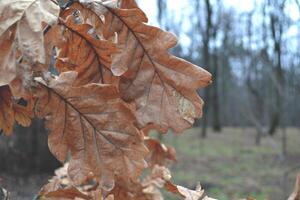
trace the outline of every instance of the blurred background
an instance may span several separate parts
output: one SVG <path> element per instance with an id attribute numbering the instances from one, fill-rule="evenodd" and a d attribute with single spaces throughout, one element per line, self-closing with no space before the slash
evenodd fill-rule
<path id="1" fill-rule="evenodd" d="M 259 200 L 271 199 L 276 200 L 283 200 L 291 193 L 296 175 L 300 170 L 300 8 L 300 0 L 186 0 L 182 1 L 166 0 L 138 0 L 139 4 L 148 16 L 150 25 L 159 26 L 177 35 L 180 43 L 171 51 L 176 55 L 184 58 L 206 69 L 212 73 L 215 82 L 206 89 L 198 90 L 205 102 L 204 117 L 196 122 L 195 127 L 179 135 L 169 134 L 162 136 L 152 133 L 168 146 L 175 146 L 178 156 L 178 162 L 171 165 L 174 181 L 178 184 L 194 188 L 199 180 L 210 196 L 223 200 L 234 200 L 251 196 Z M 27 129 L 16 126 L 15 133 L 10 139 L 0 135 L 0 185 L 12 192 L 14 199 L 31 199 L 52 174 L 59 164 L 49 153 L 47 145 L 47 133 L 44 129 L 41 121 L 34 121 L 32 127 Z M 176 200 L 174 196 L 166 195 L 168 200 Z"/>

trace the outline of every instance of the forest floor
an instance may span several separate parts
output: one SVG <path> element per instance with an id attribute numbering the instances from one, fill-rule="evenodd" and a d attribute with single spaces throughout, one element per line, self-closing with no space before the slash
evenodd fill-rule
<path id="1" fill-rule="evenodd" d="M 166 135 L 163 140 L 165 144 L 174 146 L 177 150 L 178 162 L 171 167 L 173 174 L 173 179 L 175 183 L 193 188 L 199 181 L 206 191 L 209 196 L 222 200 L 237 200 L 252 197 L 258 200 L 282 200 L 287 199 L 286 196 L 292 192 L 297 172 L 300 172 L 300 129 L 289 128 L 287 131 L 287 144 L 288 156 L 282 158 L 281 137 L 279 130 L 275 138 L 267 137 L 262 138 L 261 146 L 255 146 L 255 130 L 250 128 L 226 128 L 220 133 L 214 133 L 210 130 L 206 139 L 201 139 L 199 129 L 193 129 L 186 131 L 186 133 L 175 136 L 171 134 Z M 167 200 L 175 200 L 176 198 L 167 193 Z M 287 176 L 284 175 L 287 171 Z"/>
<path id="2" fill-rule="evenodd" d="M 193 188 L 200 182 L 209 196 L 222 200 L 236 200 L 249 197 L 250 196 L 259 200 L 284 200 L 286 195 L 292 191 L 293 186 L 297 171 L 300 171 L 300 130 L 291 128 L 287 129 L 288 141 L 288 154 L 284 159 L 281 155 L 281 137 L 280 132 L 273 138 L 267 137 L 263 138 L 260 146 L 255 146 L 255 133 L 254 129 L 248 128 L 243 129 L 239 128 L 224 128 L 222 133 L 214 133 L 210 130 L 206 139 L 201 139 L 199 129 L 195 128 L 187 131 L 183 134 L 178 135 L 168 134 L 164 136 L 163 140 L 166 145 L 174 146 L 177 150 L 178 162 L 171 166 L 173 181 L 177 184 Z M 0 172 L 0 186 L 5 188 L 10 191 L 12 200 L 32 200 L 37 193 L 41 185 L 45 184 L 50 175 L 34 175 L 27 177 L 19 178 L 15 176 L 4 174 Z M 177 200 L 177 198 L 167 193 L 166 192 L 167 200 Z M 297 164 L 299 168 L 293 171 L 289 171 Z M 289 172 L 285 181 L 284 172 Z"/>

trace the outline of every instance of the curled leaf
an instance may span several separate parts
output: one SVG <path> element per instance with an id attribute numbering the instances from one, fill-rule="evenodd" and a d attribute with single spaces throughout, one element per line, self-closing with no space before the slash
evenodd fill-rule
<path id="1" fill-rule="evenodd" d="M 0 0 L 0 14 L 1 12 L 0 21 L 1 19 L 0 28 L 0 42 L 1 46 L 0 57 L 0 68 L 1 72 L 0 81 L 0 86 L 8 83 L 15 78 L 17 69 L 16 68 L 16 61 L 15 57 L 16 47 L 22 53 L 23 59 L 28 60 L 31 62 L 45 63 L 45 52 L 43 42 L 43 28 L 44 30 L 43 22 L 51 25 L 56 23 L 59 12 L 59 7 L 50 0 Z"/>
<path id="2" fill-rule="evenodd" d="M 16 70 L 15 63 L 16 61 L 15 56 L 16 58 L 15 51 L 15 40 L 14 42 L 16 30 L 16 26 L 14 26 L 10 29 L 3 33 L 5 34 L 0 36 L 0 47 L 1 45 L 0 52 L 0 68 L 1 72 L 0 79 L 0 86 L 6 85 L 8 84 L 15 78 L 16 74 Z"/>
<path id="3" fill-rule="evenodd" d="M 203 196 L 204 192 L 204 190 L 202 190 L 200 185 L 198 186 L 197 186 L 196 190 L 191 190 L 187 188 L 181 186 L 175 185 L 170 182 L 167 182 L 165 185 L 165 187 L 168 191 L 179 195 L 184 197 L 185 199 L 183 200 L 198 200 Z"/>
<path id="4" fill-rule="evenodd" d="M 156 165 L 165 166 L 171 161 L 176 161 L 176 150 L 172 147 L 168 147 L 161 143 L 157 140 L 149 138 L 145 138 L 145 143 L 148 148 L 150 152 L 149 158 L 149 162 L 150 166 L 154 167 Z"/>

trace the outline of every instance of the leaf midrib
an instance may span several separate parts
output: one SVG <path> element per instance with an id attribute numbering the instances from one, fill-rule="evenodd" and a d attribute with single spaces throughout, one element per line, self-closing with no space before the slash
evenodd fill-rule
<path id="1" fill-rule="evenodd" d="M 43 87 L 47 88 L 46 89 L 51 91 L 57 96 L 64 102 L 77 112 L 80 116 L 80 120 L 82 118 L 86 120 L 96 132 L 97 132 L 107 141 L 112 145 L 121 151 L 123 150 L 117 145 L 111 141 L 99 130 L 95 127 L 93 123 L 82 113 L 71 103 L 62 95 L 58 93 L 55 89 L 51 88 L 46 85 L 42 84 L 44 83 L 36 82 Z"/>

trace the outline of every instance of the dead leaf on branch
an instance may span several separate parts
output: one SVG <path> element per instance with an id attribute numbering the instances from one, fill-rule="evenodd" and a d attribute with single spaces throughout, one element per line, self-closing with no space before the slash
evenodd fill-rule
<path id="1" fill-rule="evenodd" d="M 0 47 L 1 45 L 0 52 L 0 68 L 1 72 L 0 81 L 0 86 L 6 85 L 12 81 L 15 78 L 16 74 L 15 61 L 16 63 L 15 54 L 15 48 L 14 46 L 16 45 L 14 40 L 16 31 L 16 26 L 14 26 L 9 30 L 7 30 L 4 34 L 0 36 Z"/>
<path id="2" fill-rule="evenodd" d="M 57 191 L 50 192 L 43 196 L 42 195 L 42 199 L 49 200 L 72 200 L 76 199 L 87 200 L 91 200 L 91 197 L 88 196 L 80 192 L 80 191 L 73 187 L 69 187 L 71 188 L 59 189 L 55 190 Z"/>
<path id="3" fill-rule="evenodd" d="M 69 163 L 65 163 L 64 166 L 56 170 L 55 171 L 55 176 L 50 179 L 48 184 L 47 184 L 40 190 L 39 195 L 39 199 L 51 200 L 64 199 L 73 199 L 78 198 L 90 200 L 91 198 L 86 191 L 83 191 L 83 188 L 78 188 L 74 187 L 68 177 L 67 173 L 67 169 L 69 165 Z"/>
<path id="4" fill-rule="evenodd" d="M 45 63 L 45 55 L 43 41 L 43 22 L 51 25 L 56 23 L 59 12 L 59 7 L 51 1 L 39 0 L 1 0 L 0 3 L 0 41 L 1 47 L 0 56 L 0 68 L 1 72 L 0 81 L 0 85 L 6 85 L 15 78 L 17 69 L 16 68 L 16 61 L 15 57 L 16 47 L 23 54 L 23 58 L 33 62 Z"/>
<path id="5" fill-rule="evenodd" d="M 13 105 L 11 93 L 8 86 L 4 86 L 0 87 L 0 111 L 1 109 L 0 116 L 0 128 L 3 129 L 4 133 L 8 135 L 10 135 L 11 134 L 13 129 L 14 119 Z"/>
<path id="6" fill-rule="evenodd" d="M 20 125 L 28 127 L 31 123 L 31 120 L 33 116 L 32 111 L 33 106 L 32 101 L 29 101 L 27 105 L 26 106 L 18 105 L 16 101 L 13 97 L 10 89 L 9 86 L 1 86 L 0 89 L 0 129 L 3 129 L 3 131 L 7 136 L 11 135 L 15 121 L 19 123 Z"/>
<path id="7" fill-rule="evenodd" d="M 58 48 L 58 54 L 55 65 L 59 72 L 74 71 L 78 71 L 78 78 L 76 81 L 75 85 L 83 85 L 89 83 L 93 83 L 118 84 L 118 77 L 113 77 L 110 71 L 112 54 L 117 52 L 116 46 L 111 42 L 100 38 L 96 33 L 94 27 L 82 21 L 80 11 L 71 7 L 61 13 L 60 23 L 51 29 L 46 35 L 46 44 L 48 52 L 51 52 L 54 46 Z"/>
<path id="8" fill-rule="evenodd" d="M 288 199 L 289 200 L 299 200 L 300 198 L 300 174 L 298 174 L 296 181 L 294 190 L 293 192 Z"/>
<path id="9" fill-rule="evenodd" d="M 122 182 L 118 182 L 115 188 L 111 192 L 110 194 L 114 195 L 115 199 L 130 200 L 163 200 L 162 193 L 161 195 L 160 189 L 166 189 L 173 194 L 177 195 L 185 200 L 215 200 L 208 197 L 203 197 L 204 192 L 199 185 L 196 190 L 191 190 L 181 186 L 175 185 L 171 182 L 171 174 L 168 168 L 161 166 L 156 165 L 153 168 L 150 175 L 146 176 L 142 181 L 134 183 L 131 185 L 122 184 Z"/>
<path id="10" fill-rule="evenodd" d="M 171 161 L 175 162 L 176 160 L 176 150 L 172 147 L 168 147 L 161 143 L 160 141 L 146 137 L 145 139 L 145 143 L 149 150 L 150 152 L 148 164 L 152 167 L 156 166 L 154 165 L 167 166 Z"/>
<path id="11" fill-rule="evenodd" d="M 148 175 L 143 181 L 137 182 L 130 184 L 130 185 L 119 182 L 118 183 L 115 188 L 111 191 L 110 195 L 113 195 L 116 200 L 122 199 L 123 200 L 163 200 L 163 197 L 159 189 L 163 188 L 165 183 L 165 179 L 169 180 L 171 178 L 170 173 L 168 169 L 164 167 L 159 167 L 157 166 L 152 169 L 151 174 Z"/>
<path id="12" fill-rule="evenodd" d="M 50 80 L 49 84 L 41 83 L 37 89 L 37 95 L 38 99 L 36 108 L 38 116 L 42 118 L 46 117 L 46 125 L 51 131 L 48 140 L 50 150 L 61 162 L 65 161 L 70 150 L 71 158 L 69 169 L 69 174 L 72 180 L 77 184 L 83 183 L 91 173 L 99 180 L 101 186 L 108 190 L 113 189 L 115 176 L 120 177 L 127 181 L 134 181 L 139 177 L 141 172 L 145 167 L 144 157 L 147 153 L 147 149 L 143 144 L 143 137 L 134 125 L 136 119 L 131 109 L 120 99 L 116 87 L 109 85 L 93 84 L 77 87 L 72 86 L 78 73 L 74 72 L 67 72 L 61 74 L 56 80 Z"/>
<path id="13" fill-rule="evenodd" d="M 129 102 L 134 101 L 137 108 L 137 118 L 141 129 L 150 124 L 155 124 L 157 129 L 165 132 L 168 128 L 172 128 L 175 132 L 180 132 L 189 127 L 193 124 L 194 120 L 202 115 L 202 107 L 203 103 L 197 93 L 197 89 L 207 86 L 211 81 L 211 76 L 207 71 L 188 62 L 169 54 L 168 50 L 177 44 L 177 40 L 175 36 L 158 28 L 147 25 L 147 18 L 143 12 L 137 7 L 134 1 L 122 0 L 122 8 L 111 8 L 98 1 L 79 0 L 81 3 L 86 6 L 101 17 L 105 17 L 105 24 L 101 29 L 105 38 L 110 39 L 115 37 L 116 32 L 118 36 L 118 48 L 123 50 L 120 53 L 115 55 L 112 62 L 112 68 L 115 75 L 122 75 L 120 85 L 120 90 L 124 99 Z M 103 13 L 103 9 L 97 9 L 101 6 L 107 9 L 107 12 Z"/>
<path id="14" fill-rule="evenodd" d="M 201 185 L 197 186 L 196 190 L 191 190 L 187 188 L 181 186 L 175 185 L 169 181 L 167 181 L 165 185 L 166 190 L 168 190 L 170 192 L 181 196 L 184 197 L 184 200 L 200 200 L 204 193 L 204 190 L 202 190 Z M 204 199 L 207 198 L 209 197 L 204 197 Z"/>
<path id="15" fill-rule="evenodd" d="M 156 168 L 155 164 L 165 165 L 166 159 L 175 160 L 175 154 L 173 150 L 153 141 L 149 143 L 153 152 L 151 156 L 153 171 L 143 182 L 137 181 L 146 164 L 144 160 L 147 150 L 143 143 L 144 135 L 135 127 L 138 123 L 140 128 L 146 131 L 152 127 L 164 131 L 171 128 L 178 132 L 190 126 L 196 117 L 200 117 L 202 110 L 202 101 L 197 94 L 196 90 L 209 84 L 211 78 L 208 72 L 172 55 L 167 52 L 177 43 L 175 36 L 157 28 L 146 25 L 147 17 L 137 6 L 134 0 L 122 0 L 120 6 L 117 0 L 82 0 L 61 12 L 58 25 L 51 28 L 47 33 L 45 41 L 43 41 L 43 22 L 51 23 L 56 21 L 58 7 L 50 1 L 34 0 L 24 0 L 20 7 L 15 11 L 18 18 L 12 17 L 10 21 L 1 15 L 0 19 L 8 22 L 0 26 L 0 43 L 6 47 L 0 53 L 2 57 L 0 70 L 5 72 L 0 79 L 0 86 L 9 83 L 15 96 L 28 96 L 21 79 L 15 78 L 16 74 L 15 60 L 16 40 L 24 59 L 24 63 L 29 64 L 33 76 L 37 76 L 36 64 L 45 62 L 43 42 L 47 48 L 48 64 L 54 47 L 58 50 L 56 67 L 62 74 L 57 78 L 43 74 L 43 79 L 38 79 L 35 94 L 38 99 L 35 110 L 38 116 L 46 119 L 46 126 L 50 129 L 49 146 L 52 153 L 62 162 L 71 154 L 71 159 L 68 172 L 73 182 L 62 187 L 64 179 L 56 178 L 48 185 L 50 189 L 45 195 L 49 199 L 73 199 L 80 196 L 84 199 L 103 199 L 102 190 L 93 188 L 88 195 L 72 183 L 80 184 L 94 177 L 103 189 L 109 191 L 114 188 L 113 192 L 105 199 L 148 200 L 159 200 L 163 199 L 159 189 L 169 185 L 173 192 L 189 200 L 200 199 L 201 189 L 195 191 L 171 184 L 167 168 Z M 14 120 L 24 125 L 29 125 L 31 120 L 31 109 L 19 106 L 11 95 L 0 91 L 1 104 L 0 125 L 7 132 L 11 132 Z M 0 2 L 0 11 L 3 2 L 12 10 L 22 0 L 6 1 Z M 33 19 L 35 9 L 37 18 Z M 4 123 L 5 119 L 9 121 L 8 125 Z M 21 30 L 25 33 L 20 37 Z M 121 76 L 121 83 L 117 76 Z M 115 180 L 119 180 L 115 187 Z M 129 102 L 130 106 L 122 100 Z M 28 80 L 32 81 L 31 75 Z M 64 73 L 71 70 L 76 71 Z"/>

